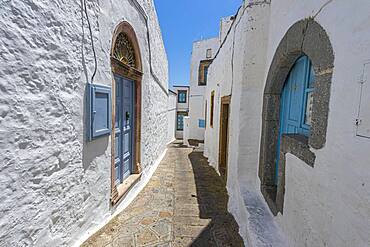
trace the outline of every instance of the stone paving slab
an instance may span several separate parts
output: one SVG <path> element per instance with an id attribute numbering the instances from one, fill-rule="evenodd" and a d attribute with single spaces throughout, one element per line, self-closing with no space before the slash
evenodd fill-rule
<path id="1" fill-rule="evenodd" d="M 135 247 L 148 246 L 168 247 L 187 246 L 244 246 L 238 231 L 238 226 L 231 214 L 227 213 L 227 205 L 228 197 L 224 182 L 208 164 L 202 153 L 195 151 L 191 148 L 184 147 L 179 141 L 170 145 L 166 155 L 147 185 L 129 206 L 83 244 L 82 247 L 122 247 L 131 246 Z"/>

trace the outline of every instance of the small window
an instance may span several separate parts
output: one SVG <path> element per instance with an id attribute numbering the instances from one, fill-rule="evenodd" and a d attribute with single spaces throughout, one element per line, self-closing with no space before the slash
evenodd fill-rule
<path id="1" fill-rule="evenodd" d="M 178 93 L 178 103 L 186 103 L 187 101 L 187 91 L 181 90 L 179 90 Z"/>
<path id="2" fill-rule="evenodd" d="M 209 59 L 212 57 L 212 49 L 207 49 L 206 54 L 206 58 Z"/>
<path id="3" fill-rule="evenodd" d="M 200 62 L 199 70 L 198 83 L 199 86 L 203 86 L 207 85 L 208 74 L 208 70 L 210 65 L 212 61 L 213 60 L 205 60 Z"/>
<path id="4" fill-rule="evenodd" d="M 187 113 L 185 112 L 177 112 L 177 130 L 179 131 L 183 131 L 184 127 L 184 116 L 187 116 Z"/>
<path id="5" fill-rule="evenodd" d="M 211 94 L 210 107 L 210 126 L 213 127 L 214 113 L 214 96 L 215 92 L 213 90 Z"/>
<path id="6" fill-rule="evenodd" d="M 198 122 L 198 127 L 201 128 L 205 128 L 205 120 L 201 119 L 199 119 Z"/>

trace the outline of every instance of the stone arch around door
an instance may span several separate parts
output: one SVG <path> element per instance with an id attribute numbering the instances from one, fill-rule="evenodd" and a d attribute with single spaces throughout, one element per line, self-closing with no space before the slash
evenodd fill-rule
<path id="1" fill-rule="evenodd" d="M 313 168 L 315 160 L 315 155 L 309 148 L 320 149 L 325 146 L 329 108 L 330 90 L 334 64 L 334 55 L 332 45 L 326 32 L 321 25 L 314 20 L 310 18 L 298 22 L 291 26 L 279 44 L 277 48 L 269 69 L 263 97 L 262 127 L 260 151 L 259 176 L 261 183 L 261 190 L 271 210 L 275 215 L 279 212 L 283 213 L 283 209 L 285 188 L 285 153 L 291 153 Z M 280 105 L 280 99 L 282 90 L 286 79 L 292 67 L 297 59 L 305 54 L 311 60 L 315 74 L 315 83 L 313 96 L 311 130 L 309 137 L 301 135 L 284 135 L 281 141 L 278 177 L 278 184 L 275 183 L 275 163 L 277 156 L 277 149 L 279 129 Z"/>
<path id="2" fill-rule="evenodd" d="M 126 179 L 124 184 L 117 186 L 115 182 L 115 154 L 116 150 L 115 143 L 116 134 L 115 132 L 116 106 L 115 102 L 116 96 L 116 85 L 115 76 L 112 75 L 112 118 L 111 153 L 111 201 L 113 205 L 117 203 L 138 180 L 139 180 L 141 172 L 141 119 L 141 94 L 143 70 L 140 49 L 136 34 L 132 26 L 127 21 L 122 21 L 116 28 L 113 35 L 112 46 L 110 56 L 111 67 L 113 75 L 118 75 L 134 82 L 133 96 L 134 100 L 133 105 L 134 120 L 133 133 L 133 141 L 132 176 Z"/>

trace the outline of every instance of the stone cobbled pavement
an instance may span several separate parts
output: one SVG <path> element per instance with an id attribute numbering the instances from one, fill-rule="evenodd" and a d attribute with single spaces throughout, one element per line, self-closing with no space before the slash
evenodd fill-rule
<path id="1" fill-rule="evenodd" d="M 167 153 L 147 185 L 130 205 L 84 243 L 81 247 L 115 247 L 138 246 L 238 246 L 244 246 L 238 231 L 238 226 L 232 215 L 227 212 L 227 205 L 228 197 L 224 182 L 208 164 L 202 153 L 184 146 L 178 141 L 170 145 Z"/>

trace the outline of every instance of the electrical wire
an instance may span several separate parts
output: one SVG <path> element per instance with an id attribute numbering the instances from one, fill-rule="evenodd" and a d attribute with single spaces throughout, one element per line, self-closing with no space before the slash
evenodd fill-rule
<path id="1" fill-rule="evenodd" d="M 95 62 L 94 70 L 93 74 L 91 78 L 91 84 L 93 83 L 95 75 L 96 75 L 97 69 L 97 61 L 96 52 L 95 50 L 93 37 L 91 25 L 88 14 L 87 9 L 86 0 L 83 0 L 84 10 L 86 17 L 90 34 L 91 44 L 94 57 L 94 64 Z"/>

